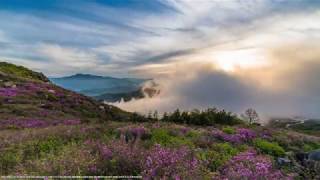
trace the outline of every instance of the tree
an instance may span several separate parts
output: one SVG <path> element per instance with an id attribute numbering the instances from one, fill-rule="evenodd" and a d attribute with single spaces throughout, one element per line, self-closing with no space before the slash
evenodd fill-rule
<path id="1" fill-rule="evenodd" d="M 168 122 L 169 120 L 169 116 L 167 112 L 164 112 L 162 119 L 162 121 Z"/>
<path id="2" fill-rule="evenodd" d="M 153 119 L 152 112 L 150 110 L 147 117 L 148 120 L 152 120 Z"/>
<path id="3" fill-rule="evenodd" d="M 182 123 L 181 120 L 181 114 L 179 109 L 176 110 L 171 114 L 170 119 L 172 122 L 178 123 Z"/>
<path id="4" fill-rule="evenodd" d="M 153 118 L 156 120 L 158 120 L 158 111 L 156 109 L 153 114 Z"/>
<path id="5" fill-rule="evenodd" d="M 180 116 L 181 120 L 181 122 L 185 124 L 189 123 L 190 121 L 190 117 L 189 112 L 185 111 L 184 110 L 181 114 L 181 118 Z"/>
<path id="6" fill-rule="evenodd" d="M 249 122 L 249 124 L 257 123 L 259 120 L 259 116 L 257 112 L 252 108 L 250 108 L 246 110 L 244 115 L 244 119 L 245 117 Z"/>

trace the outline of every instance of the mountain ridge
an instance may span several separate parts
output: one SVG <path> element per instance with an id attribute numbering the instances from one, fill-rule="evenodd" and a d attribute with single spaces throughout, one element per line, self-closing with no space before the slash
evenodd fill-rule
<path id="1" fill-rule="evenodd" d="M 56 78 L 49 78 L 54 83 L 67 89 L 72 90 L 85 95 L 93 97 L 102 95 L 108 93 L 127 93 L 131 92 L 136 91 L 142 87 L 144 83 L 151 79 L 128 78 L 119 78 L 108 76 L 102 76 L 87 74 L 78 73 L 73 75 L 64 77 Z"/>

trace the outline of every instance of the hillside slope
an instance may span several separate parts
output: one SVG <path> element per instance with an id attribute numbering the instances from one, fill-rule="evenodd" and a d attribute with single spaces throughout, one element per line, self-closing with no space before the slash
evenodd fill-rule
<path id="1" fill-rule="evenodd" d="M 293 130 L 295 131 L 320 137 L 320 119 L 310 119 L 298 120 L 290 118 L 272 118 L 268 125 L 271 128 L 281 128 Z"/>
<path id="2" fill-rule="evenodd" d="M 125 119 L 129 117 L 129 114 L 115 107 L 100 103 L 90 98 L 59 87 L 51 83 L 43 74 L 31 71 L 26 68 L 3 62 L 0 65 L 0 116 L 2 124 L 6 124 L 5 121 L 13 120 L 17 121 L 17 124 L 24 120 L 39 122 L 44 121 L 55 121 L 74 120 L 83 122 L 90 121 L 98 121 L 118 119 Z"/>

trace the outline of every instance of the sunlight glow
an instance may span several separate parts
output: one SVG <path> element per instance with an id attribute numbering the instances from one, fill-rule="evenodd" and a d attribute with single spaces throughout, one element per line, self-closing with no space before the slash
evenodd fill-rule
<path id="1" fill-rule="evenodd" d="M 212 58 L 215 65 L 216 65 L 221 69 L 227 72 L 233 72 L 237 69 L 244 69 L 255 68 L 264 66 L 268 66 L 268 62 L 265 57 L 263 52 L 259 50 L 251 49 L 247 50 L 240 50 L 224 51 L 220 51 L 212 54 Z"/>

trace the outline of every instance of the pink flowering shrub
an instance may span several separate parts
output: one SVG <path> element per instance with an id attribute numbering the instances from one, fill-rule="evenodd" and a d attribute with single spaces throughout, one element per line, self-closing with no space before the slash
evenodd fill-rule
<path id="1" fill-rule="evenodd" d="M 135 148 L 121 141 L 111 141 L 110 143 L 106 144 L 92 140 L 88 140 L 84 143 L 86 144 L 93 154 L 96 154 L 98 158 L 95 164 L 93 164 L 88 168 L 88 172 L 93 175 L 120 175 L 118 174 L 127 175 L 140 175 L 142 170 L 142 166 L 146 151 L 142 148 Z"/>
<path id="2" fill-rule="evenodd" d="M 146 179 L 162 178 L 175 177 L 176 179 L 185 178 L 191 178 L 197 176 L 200 167 L 200 163 L 188 148 L 184 147 L 181 147 L 177 149 L 171 149 L 162 147 L 159 145 L 155 145 L 150 151 L 147 156 L 144 165 L 144 169 L 143 174 Z"/>
<path id="3" fill-rule="evenodd" d="M 262 139 L 271 140 L 272 138 L 272 133 L 270 131 L 264 130 L 259 134 Z"/>
<path id="4" fill-rule="evenodd" d="M 0 88 L 0 96 L 7 97 L 12 97 L 17 95 L 17 89 L 15 88 Z"/>
<path id="5" fill-rule="evenodd" d="M 238 128 L 237 131 L 238 136 L 240 136 L 242 140 L 247 141 L 249 141 L 255 138 L 256 137 L 256 133 L 250 129 L 242 128 Z"/>
<path id="6" fill-rule="evenodd" d="M 120 174 L 129 175 L 142 175 L 144 179 L 165 178 L 175 177 L 176 178 L 196 177 L 200 176 L 200 162 L 188 148 L 182 147 L 175 149 L 166 148 L 156 145 L 152 148 L 148 150 L 141 147 L 137 148 L 121 141 L 112 141 L 107 144 L 91 140 L 87 140 L 85 144 L 93 153 L 98 155 L 98 161 L 87 168 L 90 174 L 101 175 L 116 175 Z M 103 159 L 103 161 L 99 160 Z"/>
<path id="7" fill-rule="evenodd" d="M 147 132 L 146 128 L 145 128 L 142 126 L 138 127 L 133 127 L 127 130 L 132 134 L 132 135 L 136 137 L 140 137 L 146 133 Z"/>
<path id="8" fill-rule="evenodd" d="M 19 84 L 15 87 L 4 87 L 0 88 L 0 96 L 7 97 L 12 97 L 20 95 L 37 95 L 40 93 L 46 93 L 49 95 L 55 95 L 58 97 L 62 97 L 66 94 L 61 90 L 56 88 L 54 89 L 53 90 L 53 85 L 49 84 L 41 83 L 22 83 L 24 84 Z"/>
<path id="9" fill-rule="evenodd" d="M 186 127 L 177 127 L 179 128 L 174 128 L 169 130 L 169 134 L 173 135 L 174 136 L 186 136 L 191 130 L 190 128 Z"/>
<path id="10" fill-rule="evenodd" d="M 212 132 L 212 134 L 213 136 L 225 141 L 233 143 L 240 143 L 252 141 L 256 136 L 255 132 L 249 129 L 242 128 L 238 128 L 235 134 L 231 134 L 225 133 L 224 132 L 220 130 L 216 130 Z"/>
<path id="11" fill-rule="evenodd" d="M 128 143 L 129 142 L 133 143 L 133 144 L 137 143 L 140 139 L 145 137 L 149 134 L 149 130 L 143 126 L 129 126 L 127 127 L 119 128 L 118 131 L 120 134 L 120 138 Z"/>
<path id="12" fill-rule="evenodd" d="M 221 173 L 219 179 L 238 179 L 259 180 L 263 180 L 263 179 L 267 180 L 290 179 L 290 177 L 285 176 L 280 170 L 276 170 L 273 166 L 271 158 L 267 156 L 259 155 L 253 150 L 249 150 L 247 151 L 239 154 L 235 156 L 222 168 Z"/>
<path id="13" fill-rule="evenodd" d="M 61 124 L 66 125 L 76 125 L 81 124 L 81 121 L 77 119 L 67 119 L 69 120 L 65 120 L 61 121 Z"/>
<path id="14" fill-rule="evenodd" d="M 88 140 L 87 139 L 84 143 L 84 144 L 89 146 L 94 150 L 97 152 L 101 159 L 105 160 L 109 160 L 111 159 L 113 154 L 111 150 L 107 145 L 103 144 L 98 141 Z"/>

